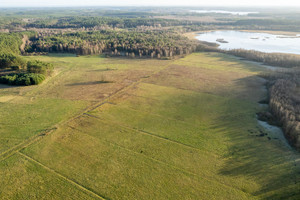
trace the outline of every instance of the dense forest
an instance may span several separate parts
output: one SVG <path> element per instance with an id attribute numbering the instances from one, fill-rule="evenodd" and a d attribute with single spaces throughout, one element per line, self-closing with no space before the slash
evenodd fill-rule
<path id="1" fill-rule="evenodd" d="M 49 19 L 42 19 L 34 20 L 28 23 L 23 23 L 24 28 L 84 28 L 82 27 L 89 28 L 94 28 L 96 29 L 103 26 L 106 26 L 114 28 L 136 28 L 140 26 L 144 26 L 163 27 L 172 26 L 187 25 L 190 23 L 186 21 L 183 22 L 178 20 L 152 19 L 154 18 L 124 18 L 102 17 L 83 17 L 75 16 L 73 17 L 69 17 Z"/>
<path id="2" fill-rule="evenodd" d="M 20 52 L 20 47 L 22 43 L 22 34 L 18 33 L 13 33 L 9 34 L 5 33 L 0 33 L 0 53 L 8 53 L 19 54 Z"/>
<path id="3" fill-rule="evenodd" d="M 157 58 L 168 57 L 172 57 L 178 55 L 188 54 L 196 50 L 197 44 L 176 33 L 160 31 L 143 31 L 145 32 L 129 31 L 102 30 L 102 31 L 81 32 L 77 32 L 54 34 L 41 33 L 34 37 L 26 48 L 26 53 L 39 52 L 61 52 L 74 53 L 80 55 L 102 54 L 103 53 L 116 56 L 145 57 Z"/>
<path id="4" fill-rule="evenodd" d="M 124 8 L 113 9 L 89 8 L 74 8 L 66 11 L 61 8 L 53 9 L 43 9 L 37 8 L 33 9 L 1 9 L 0 16 L 0 30 L 13 31 L 23 31 L 35 29 L 76 29 L 83 28 L 91 30 L 100 30 L 108 28 L 133 29 L 141 27 L 181 29 L 188 31 L 209 30 L 218 29 L 237 30 L 241 29 L 248 30 L 273 30 L 296 31 L 300 31 L 300 20 L 298 12 L 284 13 L 279 12 L 275 14 L 269 10 L 262 9 L 260 13 L 252 14 L 248 16 L 234 16 L 226 14 L 207 13 L 205 14 L 190 12 L 191 8 L 175 8 L 171 9 L 165 8 L 154 8 L 148 9 Z"/>
<path id="5" fill-rule="evenodd" d="M 294 20 L 296 19 L 240 19 L 242 20 L 237 20 L 236 22 L 229 24 L 235 27 L 241 27 L 242 29 L 249 30 L 275 30 L 294 31 L 300 31 L 300 20 L 298 19 Z"/>

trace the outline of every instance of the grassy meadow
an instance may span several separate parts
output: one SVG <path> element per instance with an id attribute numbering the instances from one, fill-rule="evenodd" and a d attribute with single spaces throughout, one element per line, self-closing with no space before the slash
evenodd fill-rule
<path id="1" fill-rule="evenodd" d="M 257 102 L 267 97 L 264 80 L 258 75 L 268 70 L 258 65 L 242 61 L 232 56 L 215 53 L 195 53 L 180 59 L 171 60 L 108 58 L 96 56 L 85 56 L 77 57 L 67 54 L 52 54 L 48 56 L 26 57 L 27 60 L 36 59 L 53 63 L 55 67 L 55 73 L 40 85 L 27 87 L 8 87 L 0 84 L 0 199 L 219 199 L 300 199 L 300 156 L 258 124 L 256 114 L 261 108 Z M 267 135 L 260 137 L 261 132 Z"/>

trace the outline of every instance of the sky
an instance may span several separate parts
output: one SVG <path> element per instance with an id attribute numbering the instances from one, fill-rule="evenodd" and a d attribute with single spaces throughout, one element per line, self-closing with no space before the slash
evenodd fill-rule
<path id="1" fill-rule="evenodd" d="M 68 6 L 68 7 L 75 6 L 171 6 L 169 5 L 176 6 L 300 6 L 300 0 L 239 0 L 194 0 L 114 0 L 108 1 L 110 0 L 0 0 L 0 7 L 46 7 L 59 6 L 63 7 Z"/>

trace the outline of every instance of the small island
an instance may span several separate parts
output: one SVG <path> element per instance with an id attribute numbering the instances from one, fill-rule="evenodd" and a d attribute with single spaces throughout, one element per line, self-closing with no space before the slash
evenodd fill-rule
<path id="1" fill-rule="evenodd" d="M 222 38 L 220 38 L 216 40 L 217 42 L 224 43 L 230 43 Z"/>

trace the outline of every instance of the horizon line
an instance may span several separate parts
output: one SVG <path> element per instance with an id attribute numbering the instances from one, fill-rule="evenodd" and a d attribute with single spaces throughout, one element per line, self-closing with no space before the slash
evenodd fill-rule
<path id="1" fill-rule="evenodd" d="M 276 8 L 280 7 L 289 8 L 295 8 L 300 7 L 300 5 L 271 5 L 273 6 L 267 5 L 225 5 L 221 6 L 213 5 L 75 5 L 71 6 L 63 5 L 55 5 L 37 6 L 31 5 L 29 6 L 0 6 L 0 8 L 84 8 L 99 7 L 97 8 L 104 7 L 102 8 L 109 7 L 118 7 L 116 8 L 125 7 L 151 7 L 155 8 L 164 7 L 176 7 L 176 8 L 180 7 L 184 8 L 195 7 L 203 7 L 222 8 L 228 7 L 233 8 Z"/>

